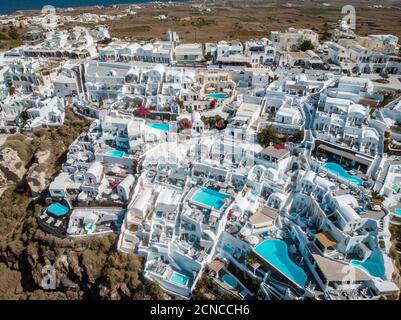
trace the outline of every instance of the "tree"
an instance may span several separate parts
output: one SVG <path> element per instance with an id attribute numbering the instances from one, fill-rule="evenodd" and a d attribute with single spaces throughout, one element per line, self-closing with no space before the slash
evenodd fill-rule
<path id="1" fill-rule="evenodd" d="M 269 145 L 270 143 L 277 144 L 281 144 L 284 142 L 278 135 L 276 131 L 272 126 L 268 126 L 257 133 L 257 138 L 260 144 L 265 147 Z"/>
<path id="2" fill-rule="evenodd" d="M 149 116 L 151 113 L 149 109 L 143 105 L 142 105 L 137 109 L 135 111 L 135 115 L 139 116 L 140 117 L 145 117 L 145 118 Z"/>
<path id="3" fill-rule="evenodd" d="M 210 103 L 210 108 L 215 108 L 216 107 L 216 103 L 217 103 L 215 99 L 213 99 Z"/>
<path id="4" fill-rule="evenodd" d="M 98 41 L 97 44 L 107 45 L 112 42 L 112 39 L 110 38 L 105 38 L 103 39 Z"/>
<path id="5" fill-rule="evenodd" d="M 391 145 L 390 140 L 386 139 L 385 139 L 383 143 L 385 153 L 386 152 L 388 152 L 390 148 Z"/>
<path id="6" fill-rule="evenodd" d="M 187 118 L 183 118 L 178 121 L 178 125 L 180 129 L 180 130 L 184 130 L 191 129 L 192 127 L 192 122 Z"/>
<path id="7" fill-rule="evenodd" d="M 216 120 L 215 125 L 216 129 L 221 130 L 225 129 L 227 125 L 227 123 L 224 119 L 217 115 L 216 118 Z"/>
<path id="8" fill-rule="evenodd" d="M 301 142 L 304 140 L 304 132 L 303 130 L 299 130 L 297 134 L 295 136 L 296 141 Z"/>
<path id="9" fill-rule="evenodd" d="M 19 35 L 20 36 L 17 30 L 16 30 L 12 25 L 8 31 L 8 35 L 11 39 L 15 40 L 19 39 Z"/>
<path id="10" fill-rule="evenodd" d="M 256 254 L 252 251 L 250 250 L 246 252 L 246 258 L 245 256 L 246 262 L 250 265 L 251 265 L 257 262 L 258 262 L 258 258 Z"/>
<path id="11" fill-rule="evenodd" d="M 211 61 L 213 58 L 212 54 L 209 52 L 204 56 L 206 61 Z"/>
<path id="12" fill-rule="evenodd" d="M 310 50 L 314 50 L 314 46 L 311 41 L 312 40 L 305 40 L 301 43 L 300 48 L 300 50 L 305 51 Z"/>

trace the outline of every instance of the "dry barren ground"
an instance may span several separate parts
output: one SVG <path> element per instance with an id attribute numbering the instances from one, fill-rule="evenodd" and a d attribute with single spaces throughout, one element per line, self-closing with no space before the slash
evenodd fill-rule
<path id="1" fill-rule="evenodd" d="M 372 34 L 384 34 L 389 33 L 401 36 L 401 1 L 374 1 L 366 0 L 348 1 L 340 0 L 312 1 L 308 0 L 302 1 L 276 1 L 272 0 L 240 1 L 226 1 L 217 0 L 213 1 L 194 1 L 182 3 L 177 3 L 172 6 L 164 8 L 156 8 L 151 4 L 142 5 L 137 11 L 137 15 L 108 23 L 113 36 L 126 37 L 142 40 L 147 40 L 155 38 L 160 38 L 168 28 L 178 32 L 182 40 L 187 42 L 192 41 L 205 42 L 226 39 L 234 39 L 245 40 L 258 37 L 268 36 L 270 31 L 283 29 L 291 26 L 308 28 L 316 30 L 323 36 L 331 24 L 342 18 L 341 9 L 344 4 L 351 4 L 356 8 L 357 26 L 356 32 L 361 35 Z M 198 4 L 203 2 L 212 12 L 201 12 L 193 6 Z M 102 12 L 116 13 L 121 11 L 127 6 L 121 5 L 116 9 L 106 8 Z M 158 15 L 166 15 L 168 19 L 160 21 L 154 18 Z M 376 4 L 381 4 L 383 8 L 372 8 Z"/>

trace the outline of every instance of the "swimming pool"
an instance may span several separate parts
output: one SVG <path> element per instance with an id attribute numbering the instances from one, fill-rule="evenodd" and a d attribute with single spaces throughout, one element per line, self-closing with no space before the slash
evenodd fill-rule
<path id="1" fill-rule="evenodd" d="M 173 272 L 170 278 L 171 281 L 178 284 L 182 286 L 187 286 L 188 282 L 189 282 L 189 278 L 186 276 L 182 274 L 175 272 Z"/>
<path id="2" fill-rule="evenodd" d="M 396 213 L 394 214 L 400 217 L 401 217 L 401 208 L 396 208 L 394 213 Z"/>
<path id="3" fill-rule="evenodd" d="M 291 280 L 301 287 L 305 286 L 307 280 L 307 276 L 303 269 L 297 265 L 289 258 L 288 253 L 288 249 L 287 245 L 284 241 L 280 240 L 273 239 L 269 239 L 264 241 L 260 244 L 255 247 L 255 251 L 266 261 Z"/>
<path id="4" fill-rule="evenodd" d="M 355 260 L 351 260 L 351 264 L 356 267 L 361 269 L 366 272 L 370 275 L 374 277 L 378 277 L 381 278 L 383 277 L 385 273 L 384 262 L 382 254 L 378 251 L 374 251 L 366 260 L 362 261 Z"/>
<path id="5" fill-rule="evenodd" d="M 340 177 L 357 185 L 361 185 L 363 184 L 363 180 L 359 178 L 348 173 L 343 167 L 336 163 L 332 162 L 329 162 L 325 164 L 324 163 L 323 168 L 327 169 L 328 171 Z"/>
<path id="6" fill-rule="evenodd" d="M 89 223 L 85 225 L 85 229 L 87 232 L 89 234 L 93 232 L 95 228 L 95 225 L 91 223 Z"/>
<path id="7" fill-rule="evenodd" d="M 191 199 L 192 201 L 197 202 L 216 209 L 220 209 L 224 204 L 224 200 L 230 197 L 230 196 L 208 188 L 199 188 L 193 195 Z"/>
<path id="8" fill-rule="evenodd" d="M 229 274 L 225 274 L 222 278 L 222 280 L 230 286 L 234 288 L 236 287 L 238 283 L 236 279 L 230 275 Z"/>
<path id="9" fill-rule="evenodd" d="M 66 214 L 69 210 L 69 208 L 59 203 L 52 203 L 47 209 L 48 212 L 56 216 L 62 216 Z"/>
<path id="10" fill-rule="evenodd" d="M 218 99 L 223 99 L 227 98 L 227 95 L 226 95 L 222 93 L 211 93 L 207 95 L 209 98 Z"/>
<path id="11" fill-rule="evenodd" d="M 147 126 L 157 130 L 164 131 L 168 131 L 170 130 L 170 126 L 169 124 L 159 123 L 148 123 Z"/>
<path id="12" fill-rule="evenodd" d="M 234 248 L 233 249 L 230 245 L 226 244 L 223 246 L 223 250 L 227 253 L 232 255 L 234 252 L 235 251 Z"/>
<path id="13" fill-rule="evenodd" d="M 258 196 L 258 192 L 256 190 L 252 189 L 251 190 L 251 194 L 253 197 L 257 197 Z"/>
<path id="14" fill-rule="evenodd" d="M 125 153 L 124 151 L 114 150 L 109 150 L 108 152 L 107 150 L 106 156 L 107 156 L 113 157 L 120 158 L 124 157 Z"/>

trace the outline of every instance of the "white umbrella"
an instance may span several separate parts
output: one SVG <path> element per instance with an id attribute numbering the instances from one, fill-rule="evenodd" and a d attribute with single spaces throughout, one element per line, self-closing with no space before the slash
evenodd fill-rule
<path id="1" fill-rule="evenodd" d="M 259 243 L 259 238 L 256 236 L 252 235 L 247 237 L 247 241 L 252 245 L 255 245 Z"/>
<path id="2" fill-rule="evenodd" d="M 72 234 L 76 233 L 77 229 L 77 226 L 73 225 L 74 226 L 69 227 L 67 231 L 68 234 Z"/>
<path id="3" fill-rule="evenodd" d="M 113 173 L 120 173 L 121 172 L 121 168 L 117 165 L 114 165 L 111 170 Z"/>
<path id="4" fill-rule="evenodd" d="M 82 191 L 78 196 L 78 199 L 82 201 L 82 200 L 86 200 L 88 198 L 88 194 L 87 196 L 86 192 Z"/>
<path id="5" fill-rule="evenodd" d="M 248 228 L 242 228 L 240 232 L 240 234 L 244 236 L 245 237 L 247 237 L 251 235 L 251 230 Z"/>

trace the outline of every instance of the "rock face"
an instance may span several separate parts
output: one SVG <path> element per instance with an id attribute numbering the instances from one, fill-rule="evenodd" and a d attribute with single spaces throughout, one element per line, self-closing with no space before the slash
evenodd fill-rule
<path id="1" fill-rule="evenodd" d="M 17 151 L 9 147 L 6 147 L 0 151 L 0 170 L 5 178 L 7 180 L 11 180 L 17 182 L 21 180 L 24 176 L 27 171 L 24 166 L 24 163 L 18 155 Z"/>
<path id="2" fill-rule="evenodd" d="M 47 188 L 48 182 L 46 178 L 46 170 L 44 166 L 34 163 L 30 168 L 26 176 L 26 180 L 30 188 L 33 195 L 36 195 L 40 193 Z"/>
<path id="3" fill-rule="evenodd" d="M 35 158 L 37 163 L 39 164 L 44 163 L 49 159 L 50 155 L 50 151 L 48 150 L 44 151 L 39 151 L 35 153 Z"/>

